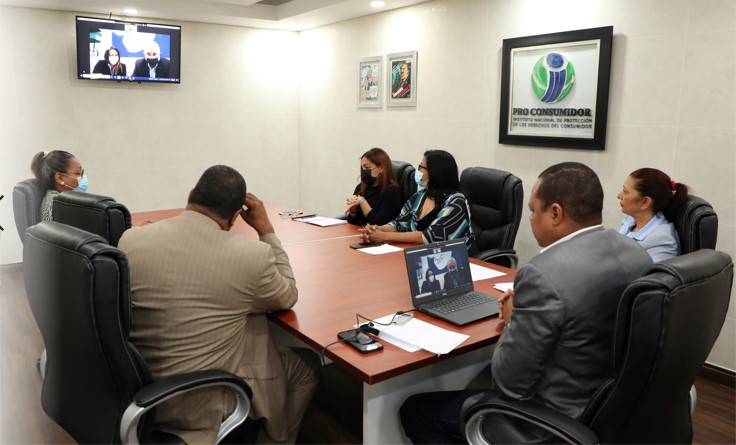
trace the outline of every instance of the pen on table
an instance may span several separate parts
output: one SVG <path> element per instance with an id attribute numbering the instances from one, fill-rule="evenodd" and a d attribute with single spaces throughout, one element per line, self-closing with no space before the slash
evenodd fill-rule
<path id="1" fill-rule="evenodd" d="M 314 214 L 303 215 L 299 214 L 301 215 L 297 215 L 291 218 L 294 219 L 303 219 L 315 217 L 318 215 Z"/>

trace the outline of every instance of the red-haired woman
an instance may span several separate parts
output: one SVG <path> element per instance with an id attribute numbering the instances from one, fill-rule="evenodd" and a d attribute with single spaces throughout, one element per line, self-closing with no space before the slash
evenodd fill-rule
<path id="1" fill-rule="evenodd" d="M 636 240 L 648 253 L 654 262 L 680 255 L 679 240 L 673 222 L 675 213 L 687 200 L 689 189 L 685 184 L 677 183 L 666 174 L 659 170 L 651 168 L 644 168 L 633 171 L 626 179 L 621 192 L 617 196 L 620 201 L 622 212 L 627 215 L 623 220 L 619 232 Z"/>

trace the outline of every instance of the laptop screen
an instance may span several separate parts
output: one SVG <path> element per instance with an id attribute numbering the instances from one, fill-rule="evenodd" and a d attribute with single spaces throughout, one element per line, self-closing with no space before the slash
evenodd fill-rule
<path id="1" fill-rule="evenodd" d="M 465 239 L 461 239 L 441 242 L 408 248 L 404 250 L 409 282 L 413 301 L 415 305 L 433 301 L 447 296 L 472 291 L 473 286 Z"/>

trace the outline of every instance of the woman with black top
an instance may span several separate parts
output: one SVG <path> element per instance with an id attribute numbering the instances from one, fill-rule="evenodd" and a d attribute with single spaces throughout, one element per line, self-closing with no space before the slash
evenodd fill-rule
<path id="1" fill-rule="evenodd" d="M 425 281 L 422 283 L 420 292 L 421 294 L 432 293 L 437 292 L 441 290 L 439 283 L 439 281 L 437 281 L 433 271 L 429 269 L 425 273 Z"/>
<path id="2" fill-rule="evenodd" d="M 356 186 L 353 196 L 347 199 L 347 221 L 352 224 L 361 225 L 370 224 L 383 225 L 395 218 L 402 206 L 401 193 L 398 184 L 394 178 L 391 160 L 385 151 L 379 148 L 372 148 L 361 156 L 361 182 Z"/>

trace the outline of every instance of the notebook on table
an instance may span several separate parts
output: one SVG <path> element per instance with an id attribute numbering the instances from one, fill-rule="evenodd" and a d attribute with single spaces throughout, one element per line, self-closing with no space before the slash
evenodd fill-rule
<path id="1" fill-rule="evenodd" d="M 406 265 L 410 287 L 413 307 L 419 311 L 459 326 L 493 316 L 498 314 L 498 299 L 475 290 L 472 280 L 465 238 L 412 247 L 404 250 Z"/>

